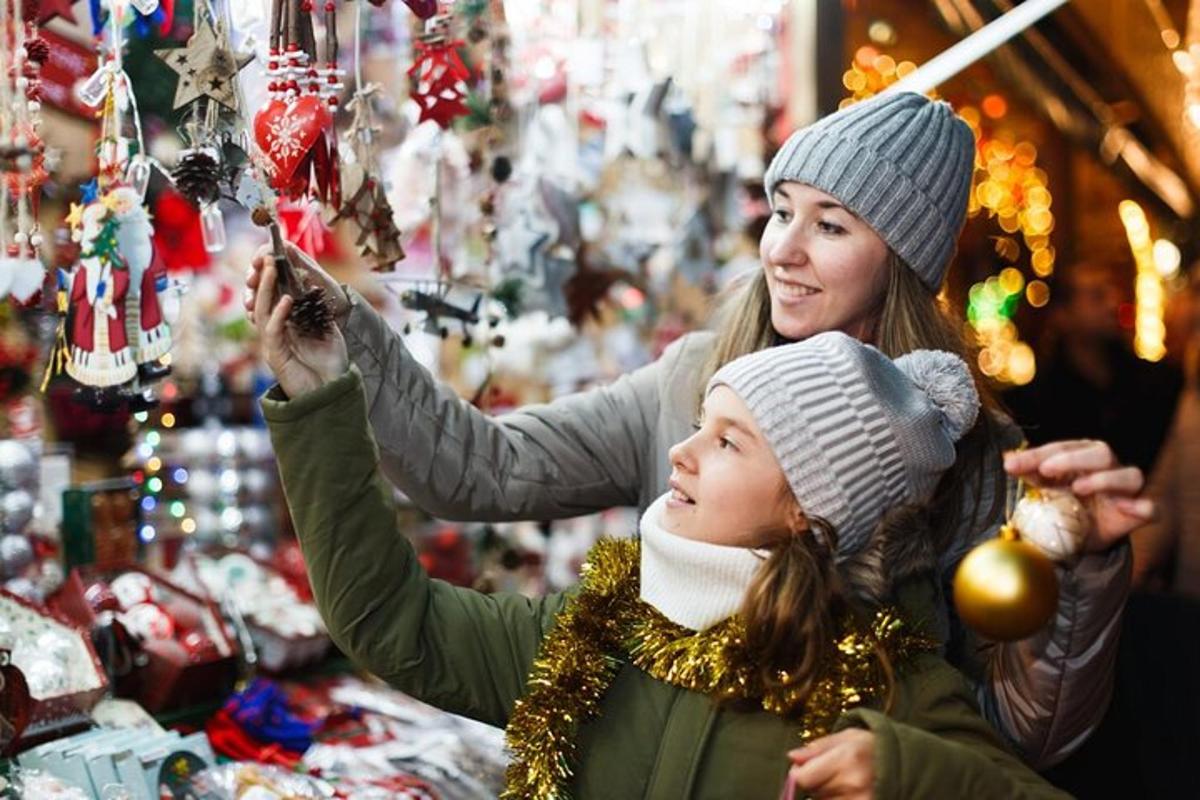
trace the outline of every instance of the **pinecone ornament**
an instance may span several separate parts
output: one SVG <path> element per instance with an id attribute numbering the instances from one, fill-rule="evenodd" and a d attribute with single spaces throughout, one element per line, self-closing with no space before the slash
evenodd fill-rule
<path id="1" fill-rule="evenodd" d="M 197 206 L 216 202 L 220 196 L 220 168 L 218 160 L 207 150 L 191 150 L 184 152 L 172 173 L 172 178 L 180 192 Z"/>
<path id="2" fill-rule="evenodd" d="M 319 287 L 312 287 L 304 290 L 302 294 L 294 303 L 289 320 L 297 329 L 300 334 L 308 338 L 323 339 L 332 332 L 334 325 L 334 316 L 324 290 Z"/>

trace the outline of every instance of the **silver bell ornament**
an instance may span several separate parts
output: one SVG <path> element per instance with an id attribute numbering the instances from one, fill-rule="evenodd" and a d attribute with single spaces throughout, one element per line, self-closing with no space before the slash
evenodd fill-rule
<path id="1" fill-rule="evenodd" d="M 34 485 L 37 477 L 37 464 L 33 455 L 27 447 L 14 440 L 0 440 L 0 491 L 7 490 L 30 488 Z"/>
<path id="2" fill-rule="evenodd" d="M 1060 562 L 1069 562 L 1078 556 L 1093 525 L 1091 516 L 1080 500 L 1069 490 L 1054 488 L 1030 488 L 1017 504 L 1012 516 L 1012 522 L 1019 531 L 1022 539 L 1036 546 L 1051 559 Z"/>
<path id="3" fill-rule="evenodd" d="M 8 534 L 0 538 L 0 577 L 7 578 L 15 578 L 19 576 L 33 563 L 35 556 L 32 546 L 27 538 L 18 534 Z"/>
<path id="4" fill-rule="evenodd" d="M 7 493 L 0 497 L 0 532 L 8 534 L 16 534 L 24 532 L 33 518 L 35 500 L 26 490 L 18 489 Z"/>

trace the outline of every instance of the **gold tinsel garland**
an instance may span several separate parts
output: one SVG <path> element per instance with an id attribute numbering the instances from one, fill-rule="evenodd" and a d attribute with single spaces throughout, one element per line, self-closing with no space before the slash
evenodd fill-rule
<path id="1" fill-rule="evenodd" d="M 629 661 L 659 681 L 724 700 L 754 700 L 769 712 L 781 714 L 799 699 L 795 689 L 763 688 L 740 618 L 734 616 L 703 632 L 695 632 L 673 623 L 639 598 L 639 544 L 632 540 L 602 540 L 592 549 L 583 568 L 580 592 L 568 601 L 553 630 L 543 642 L 528 679 L 529 693 L 515 705 L 506 730 L 506 742 L 513 758 L 506 775 L 505 799 L 551 800 L 566 797 L 576 758 L 575 735 L 579 725 L 597 715 L 604 695 L 623 662 Z M 888 684 L 874 652 L 880 645 L 895 665 L 935 646 L 934 640 L 905 632 L 903 621 L 893 609 L 882 609 L 869 627 L 847 616 L 837 647 L 839 656 L 806 699 L 799 737 L 805 741 L 826 734 L 840 715 L 854 707 L 880 699 Z"/>

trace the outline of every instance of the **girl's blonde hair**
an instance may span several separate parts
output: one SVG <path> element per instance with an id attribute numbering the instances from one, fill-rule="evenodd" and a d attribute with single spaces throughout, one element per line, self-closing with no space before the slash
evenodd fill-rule
<path id="1" fill-rule="evenodd" d="M 939 554 L 947 550 L 964 527 L 972 531 L 1000 515 L 1005 489 L 1003 471 L 986 468 L 999 455 L 999 428 L 994 418 L 1001 407 L 976 370 L 977 353 L 964 336 L 964 322 L 936 295 L 929 290 L 899 256 L 889 249 L 887 286 L 879 306 L 871 343 L 891 359 L 919 349 L 945 350 L 960 356 L 971 366 L 983 409 L 974 427 L 958 443 L 955 466 L 945 473 L 928 504 L 931 543 Z M 771 321 L 771 300 L 764 270 L 759 269 L 733 289 L 717 309 L 717 342 L 702 373 L 696 402 L 698 410 L 703 401 L 702 393 L 712 375 L 725 364 L 747 354 L 787 342 L 775 330 Z M 986 509 L 980 508 L 978 499 L 985 496 L 985 483 L 990 480 L 992 504 Z"/>

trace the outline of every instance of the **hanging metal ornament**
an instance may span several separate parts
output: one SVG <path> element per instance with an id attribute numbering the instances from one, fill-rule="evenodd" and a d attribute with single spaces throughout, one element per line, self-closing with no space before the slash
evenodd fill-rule
<path id="1" fill-rule="evenodd" d="M 45 145 L 40 135 L 40 70 L 48 55 L 48 49 L 29 20 L 37 18 L 37 6 L 24 7 L 21 0 L 6 0 L 0 7 L 0 299 L 9 296 L 23 304 L 35 301 L 46 275 L 38 252 L 44 240 L 37 223 L 42 184 L 47 180 Z"/>
<path id="2" fill-rule="evenodd" d="M 334 0 L 325 1 L 325 63 L 320 67 L 313 28 L 311 0 L 273 0 L 270 35 L 268 71 L 270 100 L 255 116 L 253 128 L 255 141 L 266 160 L 268 182 L 278 192 L 294 199 L 310 193 L 332 208 L 341 207 L 341 191 L 332 119 L 338 107 L 342 71 L 337 68 L 338 50 Z"/>

